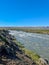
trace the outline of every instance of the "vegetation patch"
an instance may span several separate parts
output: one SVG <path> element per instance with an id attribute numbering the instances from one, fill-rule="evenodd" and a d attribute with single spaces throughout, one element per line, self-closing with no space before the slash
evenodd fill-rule
<path id="1" fill-rule="evenodd" d="M 39 55 L 32 51 L 25 48 L 21 49 L 25 52 L 25 54 L 29 56 L 29 58 L 30 56 L 32 60 L 37 61 L 39 61 L 37 60 L 41 57 Z"/>
<path id="2" fill-rule="evenodd" d="M 16 45 L 17 43 L 19 47 L 25 54 L 26 55 L 30 57 L 30 58 L 36 62 L 39 60 L 40 56 L 34 52 L 25 48 L 19 41 L 18 43 L 15 39 Z"/>

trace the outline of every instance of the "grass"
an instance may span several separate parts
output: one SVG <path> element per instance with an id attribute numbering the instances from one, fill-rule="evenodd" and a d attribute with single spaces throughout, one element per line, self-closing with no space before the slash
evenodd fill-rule
<path id="1" fill-rule="evenodd" d="M 22 44 L 16 40 L 13 40 L 13 42 L 14 42 L 18 45 L 20 49 L 24 48 L 23 44 Z"/>
<path id="2" fill-rule="evenodd" d="M 39 61 L 37 60 L 41 57 L 39 55 L 32 51 L 25 48 L 21 49 L 25 52 L 25 54 L 29 56 L 32 60 L 37 61 Z"/>

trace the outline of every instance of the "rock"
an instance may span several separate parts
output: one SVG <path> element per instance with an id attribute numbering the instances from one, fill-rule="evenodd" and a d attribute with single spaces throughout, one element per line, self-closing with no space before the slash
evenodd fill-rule
<path id="1" fill-rule="evenodd" d="M 7 45 L 2 45 L 0 49 L 1 50 L 0 53 L 1 57 L 3 55 L 11 58 L 16 57 L 16 52 L 13 50 L 14 49 Z"/>
<path id="2" fill-rule="evenodd" d="M 39 64 L 40 65 L 49 65 L 47 60 L 42 58 L 39 58 L 39 62 L 38 60 Z"/>
<path id="3" fill-rule="evenodd" d="M 43 59 L 48 63 L 49 63 L 47 59 Z"/>
<path id="4" fill-rule="evenodd" d="M 5 65 L 16 65 L 16 62 L 13 60 L 12 60 Z"/>

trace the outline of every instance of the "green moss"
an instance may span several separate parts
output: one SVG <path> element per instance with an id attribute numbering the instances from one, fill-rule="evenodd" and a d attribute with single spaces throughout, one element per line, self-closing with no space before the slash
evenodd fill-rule
<path id="1" fill-rule="evenodd" d="M 32 51 L 25 48 L 21 49 L 25 52 L 25 54 L 29 56 L 32 60 L 37 61 L 39 61 L 37 60 L 41 57 L 39 55 Z"/>
<path id="2" fill-rule="evenodd" d="M 19 42 L 15 40 L 12 41 L 14 42 L 18 45 L 20 49 L 24 48 L 23 44 L 22 44 Z"/>

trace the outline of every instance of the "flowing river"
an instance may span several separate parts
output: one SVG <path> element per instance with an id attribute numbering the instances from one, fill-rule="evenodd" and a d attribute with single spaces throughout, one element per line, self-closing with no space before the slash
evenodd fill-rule
<path id="1" fill-rule="evenodd" d="M 16 37 L 17 41 L 22 43 L 24 46 L 26 48 L 35 52 L 40 55 L 40 56 L 49 60 L 49 35 L 45 34 L 41 34 L 33 33 L 28 33 L 21 31 L 10 31 L 10 34 L 14 35 Z"/>

